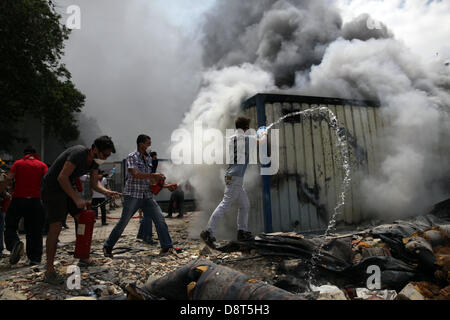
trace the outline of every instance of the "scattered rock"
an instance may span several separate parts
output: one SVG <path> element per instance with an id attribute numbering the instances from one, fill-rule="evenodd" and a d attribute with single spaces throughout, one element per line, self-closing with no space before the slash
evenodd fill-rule
<path id="1" fill-rule="evenodd" d="M 373 291 L 366 288 L 357 288 L 356 291 L 357 298 L 359 298 L 363 300 L 393 300 L 396 298 L 397 294 L 398 293 L 394 290 L 373 290 Z"/>
<path id="2" fill-rule="evenodd" d="M 27 296 L 24 295 L 18 292 L 14 291 L 10 289 L 5 289 L 0 292 L 0 300 L 27 300 Z"/>
<path id="3" fill-rule="evenodd" d="M 348 300 L 345 294 L 342 290 L 335 286 L 329 285 L 325 285 L 320 287 L 313 291 L 317 291 L 320 293 L 317 299 L 318 300 Z"/>
<path id="4" fill-rule="evenodd" d="M 424 296 L 421 293 L 418 287 L 414 286 L 411 282 L 397 295 L 396 300 L 425 300 Z"/>
<path id="5" fill-rule="evenodd" d="M 66 300 L 84 300 L 82 301 L 89 300 L 98 300 L 95 297 L 83 296 L 79 297 L 73 297 L 65 299 Z"/>

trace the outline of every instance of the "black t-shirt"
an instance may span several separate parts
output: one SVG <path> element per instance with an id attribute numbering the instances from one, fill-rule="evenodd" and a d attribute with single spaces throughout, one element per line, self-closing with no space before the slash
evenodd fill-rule
<path id="1" fill-rule="evenodd" d="M 153 173 L 157 173 L 156 172 L 158 165 L 159 160 L 157 159 L 153 160 L 152 158 L 152 168 L 151 172 Z"/>
<path id="2" fill-rule="evenodd" d="M 63 191 L 57 179 L 65 164 L 67 160 L 68 161 L 75 165 L 75 169 L 69 178 L 72 185 L 75 183 L 75 179 L 80 177 L 88 173 L 92 170 L 97 170 L 99 166 L 94 160 L 89 168 L 88 165 L 87 160 L 89 149 L 81 145 L 77 145 L 69 148 L 65 151 L 59 155 L 48 171 L 43 180 L 43 186 L 48 189 L 54 191 Z"/>

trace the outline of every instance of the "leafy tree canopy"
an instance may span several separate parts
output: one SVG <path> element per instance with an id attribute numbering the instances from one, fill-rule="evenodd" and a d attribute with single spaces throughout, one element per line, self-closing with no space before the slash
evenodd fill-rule
<path id="1" fill-rule="evenodd" d="M 15 142 L 24 142 L 24 138 L 19 135 L 17 129 L 18 125 L 25 115 L 31 115 L 44 121 L 46 133 L 55 136 L 62 142 L 68 142 L 78 138 L 79 133 L 74 113 L 80 112 L 84 105 L 85 97 L 74 85 L 71 80 L 71 75 L 61 60 L 64 50 L 64 41 L 68 39 L 70 30 L 60 23 L 61 16 L 56 12 L 54 3 L 50 0 L 0 0 L 0 150 L 9 151 Z"/>

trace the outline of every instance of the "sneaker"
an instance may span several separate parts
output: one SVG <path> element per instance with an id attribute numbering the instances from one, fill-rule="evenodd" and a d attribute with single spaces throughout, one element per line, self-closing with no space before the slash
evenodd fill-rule
<path id="1" fill-rule="evenodd" d="M 173 247 L 168 247 L 170 248 L 163 248 L 160 250 L 160 254 L 165 254 L 170 252 L 174 250 Z"/>
<path id="2" fill-rule="evenodd" d="M 151 239 L 142 239 L 143 242 L 149 245 L 153 245 L 156 243 Z"/>
<path id="3" fill-rule="evenodd" d="M 239 229 L 237 236 L 237 240 L 240 241 L 244 242 L 247 241 L 252 241 L 254 240 L 254 236 L 251 233 L 251 232 L 240 230 Z"/>
<path id="4" fill-rule="evenodd" d="M 161 255 L 172 254 L 173 254 L 178 257 L 178 252 L 179 254 L 182 250 L 178 248 L 168 247 L 170 248 L 163 248 L 161 249 L 159 254 Z"/>
<path id="5" fill-rule="evenodd" d="M 216 240 L 212 235 L 210 231 L 209 230 L 205 230 L 200 233 L 201 240 L 202 239 L 205 243 L 205 244 L 214 249 L 216 248 L 216 245 L 214 243 Z"/>
<path id="6" fill-rule="evenodd" d="M 103 247 L 103 252 L 105 257 L 109 258 L 113 258 L 112 249 L 113 248 L 105 247 L 107 246 Z"/>
<path id="7" fill-rule="evenodd" d="M 95 260 L 91 259 L 87 261 L 85 260 L 80 260 L 77 265 L 81 268 L 86 268 L 94 266 L 98 266 L 99 265 Z"/>
<path id="8" fill-rule="evenodd" d="M 49 274 L 51 275 L 44 274 L 44 282 L 54 285 L 60 285 L 65 283 L 65 278 L 61 275 L 60 275 L 55 272 L 53 272 Z"/>
<path id="9" fill-rule="evenodd" d="M 11 253 L 10 258 L 10 264 L 13 265 L 17 264 L 19 261 L 24 252 L 24 245 L 22 241 L 18 241 L 20 242 L 16 243 Z"/>
<path id="10" fill-rule="evenodd" d="M 29 262 L 29 266 L 38 266 L 42 263 L 40 261 L 36 261 L 30 260 Z"/>

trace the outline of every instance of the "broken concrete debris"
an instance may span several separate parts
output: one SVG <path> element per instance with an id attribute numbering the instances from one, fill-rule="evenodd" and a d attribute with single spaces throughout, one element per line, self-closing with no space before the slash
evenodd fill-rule
<path id="1" fill-rule="evenodd" d="M 335 286 L 329 285 L 324 285 L 322 286 L 314 289 L 314 291 L 318 291 L 319 293 L 317 300 L 348 300 L 345 294 L 342 290 Z"/>
<path id="2" fill-rule="evenodd" d="M 188 237 L 189 216 L 184 220 L 172 219 L 168 221 L 175 245 L 184 249 L 176 255 L 159 255 L 159 246 L 147 244 L 136 240 L 134 232 L 123 236 L 114 253 L 114 259 L 104 258 L 101 250 L 104 239 L 94 239 L 91 255 L 97 262 L 96 266 L 80 269 L 81 287 L 70 290 L 65 286 L 51 286 L 42 282 L 45 265 L 30 266 L 23 259 L 16 266 L 9 266 L 7 257 L 0 261 L 0 299 L 25 300 L 130 300 L 135 299 L 156 300 L 249 299 L 347 300 L 450 300 L 450 224 L 441 213 L 440 217 L 428 215 L 352 232 L 322 236 L 314 236 L 289 233 L 259 234 L 254 241 L 244 242 L 230 241 L 214 250 L 207 247 L 199 240 Z M 73 257 L 74 241 L 60 243 L 55 266 L 58 272 L 68 276 L 69 267 L 78 263 Z M 379 288 L 369 288 L 369 278 L 377 276 L 379 270 Z M 315 261 L 315 268 L 311 267 L 312 256 Z M 317 256 L 318 247 L 322 249 Z"/>
<path id="3" fill-rule="evenodd" d="M 357 299 L 366 300 L 393 300 L 397 297 L 397 292 L 394 290 L 370 290 L 366 288 L 357 288 L 356 291 L 356 301 Z"/>

